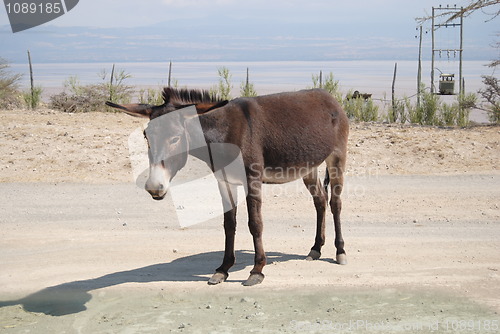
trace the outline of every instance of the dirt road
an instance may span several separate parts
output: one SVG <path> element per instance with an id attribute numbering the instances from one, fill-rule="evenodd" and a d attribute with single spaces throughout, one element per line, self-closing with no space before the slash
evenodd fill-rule
<path id="1" fill-rule="evenodd" d="M 0 204 L 1 243 L 0 264 L 0 329 L 7 333 L 54 331 L 72 333 L 143 333 L 147 332 L 234 333 L 241 331 L 307 333 L 338 332 L 353 333 L 401 333 L 459 332 L 456 326 L 472 326 L 474 333 L 492 333 L 500 317 L 500 260 L 499 221 L 500 175 L 471 175 L 467 176 L 381 176 L 350 178 L 346 187 L 343 216 L 349 264 L 345 266 L 334 265 L 333 231 L 330 225 L 327 231 L 328 241 L 321 260 L 310 262 L 303 260 L 314 239 L 314 209 L 301 183 L 266 187 L 264 204 L 265 242 L 270 264 L 265 268 L 266 279 L 262 285 L 250 288 L 240 285 L 247 277 L 253 258 L 251 238 L 247 230 L 245 209 L 241 207 L 237 237 L 237 263 L 227 282 L 211 288 L 205 282 L 222 259 L 223 235 L 220 217 L 184 229 L 179 226 L 171 199 L 160 202 L 152 201 L 146 192 L 131 183 L 107 185 L 85 184 L 10 183 L 0 184 L 0 193 L 5 200 Z"/>

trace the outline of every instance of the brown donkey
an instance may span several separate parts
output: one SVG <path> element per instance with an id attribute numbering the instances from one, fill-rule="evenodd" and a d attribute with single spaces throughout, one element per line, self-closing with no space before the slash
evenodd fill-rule
<path id="1" fill-rule="evenodd" d="M 341 229 L 340 212 L 348 134 L 348 118 L 338 102 L 326 91 L 317 89 L 247 98 L 239 98 L 229 101 L 220 101 L 198 91 L 179 91 L 167 88 L 163 92 L 165 103 L 160 106 L 131 104 L 122 106 L 107 102 L 110 106 L 120 109 L 133 116 L 147 117 L 151 120 L 145 132 L 149 147 L 150 173 L 145 189 L 156 199 L 163 199 L 167 192 L 171 180 L 179 170 L 185 166 L 188 153 L 204 160 L 215 173 L 217 169 L 211 157 L 197 152 L 192 143 L 204 141 L 208 148 L 221 144 L 228 144 L 239 149 L 244 165 L 244 180 L 226 175 L 217 177 L 224 207 L 225 252 L 222 264 L 207 283 L 217 284 L 227 280 L 229 270 L 235 262 L 234 244 L 236 227 L 236 206 L 234 198 L 238 185 L 245 184 L 247 189 L 248 226 L 253 237 L 255 252 L 254 267 L 244 285 L 254 285 L 262 282 L 264 278 L 262 271 L 266 261 L 262 238 L 263 224 L 261 212 L 261 188 L 263 183 L 284 183 L 301 178 L 312 196 L 317 213 L 317 228 L 315 242 L 307 258 L 311 260 L 318 259 L 325 241 L 325 213 L 328 199 L 327 188 L 329 181 L 331 189 L 330 205 L 334 220 L 336 255 L 337 264 L 347 263 Z M 195 105 L 198 115 L 186 116 L 181 113 L 168 119 L 168 124 L 153 123 L 162 116 Z M 327 177 L 324 188 L 319 180 L 317 168 L 324 161 L 327 166 Z M 194 124 L 201 125 L 202 135 L 196 135 Z"/>

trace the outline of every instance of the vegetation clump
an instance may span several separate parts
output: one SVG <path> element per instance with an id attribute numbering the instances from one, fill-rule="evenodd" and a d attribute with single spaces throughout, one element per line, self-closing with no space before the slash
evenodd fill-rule
<path id="1" fill-rule="evenodd" d="M 118 103 L 129 103 L 133 92 L 133 87 L 125 84 L 124 81 L 132 76 L 121 69 L 118 73 L 114 73 L 114 65 L 109 80 L 106 71 L 101 71 L 100 76 L 103 82 L 95 84 L 82 85 L 76 76 L 70 78 L 64 83 L 65 91 L 50 97 L 49 107 L 55 109 L 65 112 L 81 112 L 104 111 L 111 111 L 112 109 L 104 106 L 105 102 L 109 100 Z"/>
<path id="2" fill-rule="evenodd" d="M 5 109 L 10 109 L 17 108 L 22 106 L 22 94 L 19 90 L 19 81 L 21 78 L 21 74 L 12 74 L 9 70 L 10 66 L 8 62 L 4 59 L 0 57 L 0 108 Z"/>

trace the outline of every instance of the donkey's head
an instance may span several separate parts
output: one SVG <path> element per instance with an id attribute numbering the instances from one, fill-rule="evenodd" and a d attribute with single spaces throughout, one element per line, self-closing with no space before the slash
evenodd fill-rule
<path id="1" fill-rule="evenodd" d="M 172 103 L 171 99 L 165 99 L 164 95 L 165 104 L 159 106 L 155 106 L 144 104 L 132 104 L 120 105 L 109 102 L 106 102 L 107 105 L 120 110 L 132 116 L 149 118 L 150 122 L 144 132 L 144 135 L 148 143 L 149 169 L 149 177 L 146 183 L 145 187 L 154 199 L 159 200 L 163 199 L 167 193 L 169 188 L 170 182 L 177 172 L 185 166 L 190 148 L 189 130 L 186 122 L 199 114 L 220 107 L 227 103 L 226 101 L 203 102 L 186 104 Z"/>
<path id="2" fill-rule="evenodd" d="M 145 187 L 154 199 L 159 200 L 163 199 L 167 193 L 171 179 L 186 165 L 189 149 L 189 144 L 188 135 L 185 124 L 186 120 L 190 113 L 181 111 L 168 114 L 151 120 L 144 132 L 148 145 L 149 169 L 149 177 L 146 183 Z M 191 114 L 194 114 L 193 108 L 187 108 L 192 111 Z"/>

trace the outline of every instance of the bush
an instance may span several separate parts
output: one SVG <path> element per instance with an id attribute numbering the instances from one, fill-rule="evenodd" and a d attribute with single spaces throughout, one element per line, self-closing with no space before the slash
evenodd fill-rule
<path id="1" fill-rule="evenodd" d="M 374 105 L 372 98 L 365 99 L 361 98 L 351 98 L 343 101 L 344 109 L 348 117 L 356 121 L 363 122 L 373 122 L 379 120 L 378 110 L 378 106 Z"/>
<path id="2" fill-rule="evenodd" d="M 340 88 L 339 81 L 335 80 L 334 76 L 332 72 L 330 72 L 325 78 L 324 83 L 320 81 L 320 75 L 312 75 L 313 88 L 322 88 L 326 90 L 335 98 L 341 103 L 342 103 L 342 93 L 340 92 Z"/>
<path id="3" fill-rule="evenodd" d="M 246 80 L 241 83 L 240 88 L 240 96 L 245 97 L 255 97 L 258 95 L 256 91 L 253 83 L 250 83 L 249 78 L 249 72 L 247 67 L 247 73 Z"/>
<path id="4" fill-rule="evenodd" d="M 32 109 L 36 109 L 38 106 L 41 100 L 41 95 L 43 91 L 42 87 L 38 86 L 34 88 L 32 93 L 31 90 L 30 90 L 23 93 L 22 94 L 23 99 L 27 107 Z"/>
<path id="5" fill-rule="evenodd" d="M 60 110 L 64 112 L 83 112 L 100 111 L 104 109 L 104 104 L 108 97 L 105 91 L 98 85 L 87 85 L 85 86 L 78 87 L 78 94 L 69 94 L 65 92 L 51 96 L 49 106 L 50 108 Z"/>
<path id="6" fill-rule="evenodd" d="M 485 88 L 479 91 L 479 93 L 484 100 L 485 100 L 487 104 L 486 108 L 490 122 L 497 124 L 500 124 L 500 85 L 499 81 L 496 77 L 490 76 L 483 76 L 483 83 L 485 84 Z"/>
<path id="7" fill-rule="evenodd" d="M 421 96 L 421 104 L 415 109 L 418 114 L 417 119 L 419 120 L 418 124 L 425 125 L 435 125 L 437 120 L 436 116 L 440 105 L 440 100 L 439 96 L 430 92 L 426 92 L 424 91 Z"/>
<path id="8" fill-rule="evenodd" d="M 395 100 L 393 104 L 389 107 L 389 111 L 387 117 L 387 121 L 391 123 L 394 123 L 398 121 L 403 124 L 407 122 L 407 113 L 405 112 L 405 108 L 409 101 L 410 100 L 406 97 L 405 97 L 401 100 Z"/>
<path id="9" fill-rule="evenodd" d="M 422 118 L 423 120 L 422 114 L 417 106 L 418 105 L 413 105 L 411 104 L 411 100 L 408 98 L 406 98 L 405 101 L 406 112 L 408 121 L 412 124 L 422 124 Z"/>
<path id="10" fill-rule="evenodd" d="M 231 91 L 232 87 L 231 80 L 232 75 L 230 73 L 229 69 L 225 67 L 218 68 L 219 82 L 217 86 L 210 88 L 210 94 L 213 96 L 217 96 L 221 98 L 219 99 L 226 100 L 231 100 Z"/>
<path id="11" fill-rule="evenodd" d="M 147 89 L 143 89 L 139 90 L 139 103 L 143 104 L 160 105 L 164 103 L 163 98 L 160 90 L 149 88 Z"/>
<path id="12" fill-rule="evenodd" d="M 449 105 L 445 103 L 444 102 L 441 106 L 439 117 L 437 121 L 438 125 L 445 126 L 452 126 L 456 124 L 458 116 L 458 110 L 455 105 Z"/>
<path id="13" fill-rule="evenodd" d="M 18 83 L 21 78 L 21 74 L 11 74 L 8 70 L 10 66 L 6 60 L 0 57 L 0 108 L 6 109 L 10 109 L 22 106 L 21 95 L 22 95 L 19 91 Z"/>
<path id="14" fill-rule="evenodd" d="M 413 105 L 408 97 L 405 97 L 401 100 L 395 102 L 396 110 L 393 114 L 397 116 L 395 120 L 389 115 L 389 121 L 398 121 L 404 124 L 408 121 L 413 124 L 425 125 L 452 126 L 467 126 L 469 123 L 470 110 L 476 106 L 477 96 L 472 93 L 465 95 L 459 95 L 456 102 L 449 104 L 440 102 L 440 96 L 425 91 L 421 96 L 421 106 Z"/>
<path id="15" fill-rule="evenodd" d="M 113 67 L 109 81 L 107 73 L 101 70 L 100 77 L 104 82 L 97 84 L 85 85 L 81 85 L 77 77 L 70 77 L 65 83 L 65 87 L 70 93 L 65 92 L 51 96 L 49 106 L 51 108 L 60 110 L 66 112 L 80 112 L 103 111 L 116 111 L 113 109 L 105 106 L 105 101 L 110 100 L 116 103 L 129 103 L 133 92 L 133 88 L 124 84 L 124 81 L 131 76 L 122 70 L 115 75 Z"/>
<path id="16" fill-rule="evenodd" d="M 255 97 L 258 95 L 256 91 L 253 83 L 243 82 L 242 82 L 240 86 L 240 96 L 243 97 Z"/>
<path id="17" fill-rule="evenodd" d="M 133 92 L 133 87 L 125 85 L 124 82 L 127 79 L 131 77 L 131 75 L 123 70 L 121 70 L 116 73 L 114 64 L 108 81 L 108 73 L 104 69 L 100 73 L 101 78 L 104 82 L 98 85 L 100 89 L 104 90 L 107 94 L 110 101 L 117 103 L 126 103 L 130 102 L 131 96 Z"/>
<path id="18" fill-rule="evenodd" d="M 457 99 L 458 103 L 458 110 L 457 125 L 462 127 L 469 126 L 469 118 L 471 110 L 476 107 L 477 97 L 475 93 L 470 93 L 466 95 L 460 94 Z"/>

